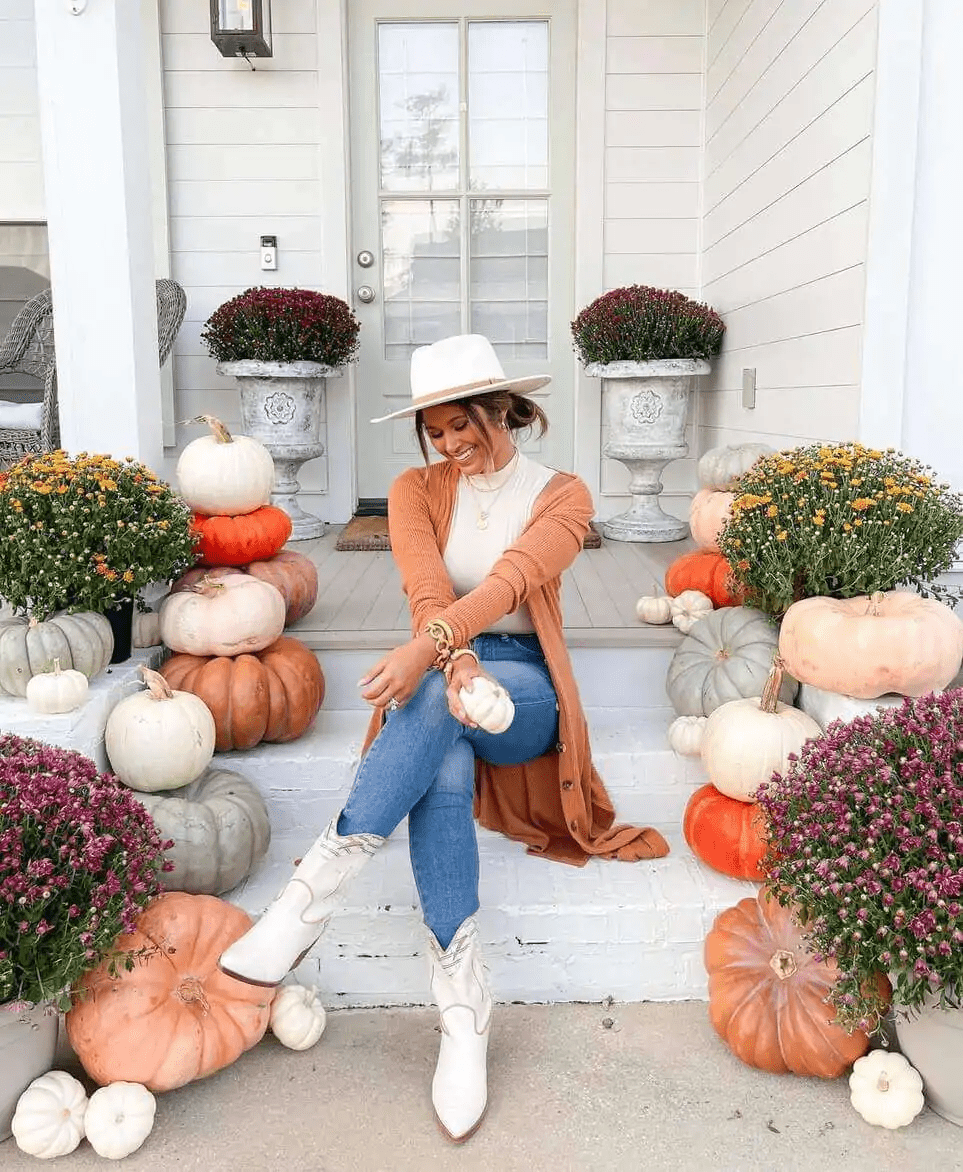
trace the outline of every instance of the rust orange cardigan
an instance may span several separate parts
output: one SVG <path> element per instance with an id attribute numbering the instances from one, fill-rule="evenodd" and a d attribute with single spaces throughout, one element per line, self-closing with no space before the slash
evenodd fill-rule
<path id="1" fill-rule="evenodd" d="M 446 461 L 400 474 L 389 492 L 389 522 L 392 550 L 411 609 L 413 633 L 419 633 L 432 618 L 442 618 L 451 626 L 458 646 L 489 628 L 493 622 L 527 602 L 559 702 L 559 741 L 555 750 L 519 766 L 494 766 L 477 761 L 475 812 L 480 824 L 527 844 L 530 853 L 581 866 L 592 856 L 632 861 L 664 856 L 670 848 L 656 829 L 614 824 L 614 809 L 592 761 L 587 726 L 564 639 L 560 597 L 561 574 L 578 556 L 594 510 L 589 492 L 580 478 L 559 472 L 538 497 L 530 521 L 516 543 L 504 552 L 482 584 L 457 600 L 442 557 L 449 533 L 460 471 Z M 383 713 L 376 709 L 368 732 L 365 751 L 380 729 Z"/>

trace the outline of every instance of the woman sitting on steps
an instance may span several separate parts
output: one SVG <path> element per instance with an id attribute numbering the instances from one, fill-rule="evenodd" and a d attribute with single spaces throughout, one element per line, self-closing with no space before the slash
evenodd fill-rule
<path id="1" fill-rule="evenodd" d="M 580 478 L 541 466 L 517 450 L 514 433 L 548 422 L 526 393 L 548 382 L 548 377 L 507 379 L 487 338 L 467 334 L 415 350 L 411 362 L 412 406 L 373 422 L 413 415 L 426 466 L 401 473 L 389 492 L 391 547 L 410 606 L 413 638 L 381 659 L 361 681 L 362 696 L 375 707 L 364 754 L 346 803 L 303 858 L 286 887 L 260 920 L 219 958 L 221 969 L 241 980 L 270 986 L 278 983 L 318 939 L 345 886 L 407 815 L 412 868 L 428 932 L 431 987 L 441 1013 L 441 1048 L 431 1090 L 435 1113 L 447 1137 L 461 1143 L 479 1127 L 487 1105 L 486 1057 L 492 1002 L 477 932 L 479 861 L 473 817 L 551 859 L 582 866 L 590 856 L 629 861 L 665 856 L 669 846 L 656 830 L 613 824 L 614 810 L 591 760 L 587 728 L 564 640 L 560 604 L 561 574 L 578 556 L 594 510 L 590 495 Z M 470 720 L 461 693 L 485 676 L 502 684 L 516 707 L 507 731 L 490 733 Z M 428 442 L 443 459 L 429 464 Z"/>

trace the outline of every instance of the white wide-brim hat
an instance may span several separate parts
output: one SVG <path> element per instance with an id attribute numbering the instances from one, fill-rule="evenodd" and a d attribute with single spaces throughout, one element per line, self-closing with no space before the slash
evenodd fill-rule
<path id="1" fill-rule="evenodd" d="M 469 334 L 452 336 L 414 350 L 410 365 L 411 405 L 388 415 L 370 420 L 374 423 L 415 415 L 421 409 L 481 394 L 502 390 L 509 390 L 523 395 L 549 383 L 552 379 L 547 375 L 507 378 L 491 343 L 482 335 Z"/>

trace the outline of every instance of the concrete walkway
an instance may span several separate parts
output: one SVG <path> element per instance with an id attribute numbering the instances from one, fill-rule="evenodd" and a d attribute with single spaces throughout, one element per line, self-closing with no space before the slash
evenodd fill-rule
<path id="1" fill-rule="evenodd" d="M 487 1169 L 497 1172 L 611 1172 L 615 1170 L 697 1170 L 701 1172 L 956 1172 L 963 1169 L 963 1131 L 927 1110 L 911 1125 L 894 1133 L 866 1125 L 850 1106 L 847 1083 L 768 1075 L 740 1064 L 713 1034 L 704 1004 L 498 1006 L 491 1047 L 489 1114 L 478 1134 L 462 1148 L 451 1145 L 435 1130 L 428 1091 L 437 1049 L 434 1012 L 419 1008 L 331 1013 L 325 1035 L 313 1050 L 298 1054 L 285 1050 L 270 1036 L 233 1066 L 211 1078 L 159 1097 L 155 1128 L 142 1149 L 123 1163 L 132 1172 L 198 1170 L 205 1172 L 401 1172 Z M 85 1143 L 52 1166 L 70 1172 L 110 1167 Z M 18 1152 L 12 1140 L 0 1145 L 0 1170 L 14 1172 L 43 1166 Z"/>

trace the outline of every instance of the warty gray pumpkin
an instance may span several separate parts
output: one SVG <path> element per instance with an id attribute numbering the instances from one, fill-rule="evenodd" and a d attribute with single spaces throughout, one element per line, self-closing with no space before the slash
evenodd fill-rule
<path id="1" fill-rule="evenodd" d="M 109 621 L 104 615 L 92 612 L 65 613 L 60 611 L 45 621 L 23 617 L 0 620 L 0 694 L 25 697 L 27 684 L 34 675 L 51 672 L 55 658 L 59 659 L 62 669 L 79 671 L 90 679 L 107 667 L 113 653 L 113 636 Z"/>
<path id="2" fill-rule="evenodd" d="M 676 649 L 667 674 L 666 691 L 677 715 L 707 716 L 725 702 L 761 695 L 777 648 L 778 637 L 776 628 L 763 612 L 747 607 L 727 607 L 715 610 L 701 619 Z M 790 705 L 798 689 L 798 682 L 786 673 L 777 698 Z"/>
<path id="3" fill-rule="evenodd" d="M 240 773 L 211 766 L 199 777 L 184 787 L 164 792 L 135 794 L 151 815 L 162 839 L 172 839 L 174 844 L 166 853 L 166 858 L 174 864 L 174 870 L 160 873 L 159 880 L 163 889 L 194 894 L 219 895 L 237 886 L 266 854 L 271 838 L 270 822 L 264 801 L 257 787 Z"/>

